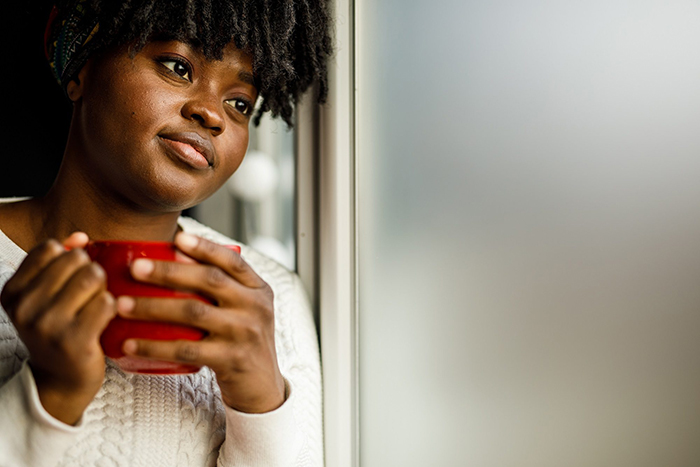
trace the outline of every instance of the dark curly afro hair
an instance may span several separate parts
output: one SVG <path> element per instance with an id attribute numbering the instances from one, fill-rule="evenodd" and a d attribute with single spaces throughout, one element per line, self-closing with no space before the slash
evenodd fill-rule
<path id="1" fill-rule="evenodd" d="M 217 60 L 223 58 L 223 50 L 231 41 L 239 48 L 251 54 L 256 85 L 261 99 L 253 121 L 257 126 L 263 113 L 269 111 L 273 117 L 280 117 L 291 127 L 293 123 L 293 111 L 302 94 L 314 84 L 318 83 L 316 99 L 322 104 L 327 94 L 327 60 L 332 52 L 332 42 L 330 34 L 330 19 L 325 0 L 85 0 L 84 5 L 99 21 L 99 28 L 93 40 L 92 54 L 115 46 L 130 45 L 132 53 L 136 54 L 148 41 L 164 39 L 184 41 L 201 50 L 208 59 Z M 58 1 L 58 10 L 75 3 L 75 0 Z"/>

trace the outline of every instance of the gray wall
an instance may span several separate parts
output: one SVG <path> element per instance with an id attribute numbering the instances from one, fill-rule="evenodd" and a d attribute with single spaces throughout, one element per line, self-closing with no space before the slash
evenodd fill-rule
<path id="1" fill-rule="evenodd" d="M 360 417 L 362 466 L 660 467 L 700 465 L 700 86 L 700 3 L 693 1 L 588 0 L 563 2 L 538 0 L 445 1 L 357 0 L 358 183 L 360 350 Z"/>

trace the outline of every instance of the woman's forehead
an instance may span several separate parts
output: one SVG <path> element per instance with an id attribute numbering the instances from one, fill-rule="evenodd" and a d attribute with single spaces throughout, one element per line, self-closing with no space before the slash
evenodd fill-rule
<path id="1" fill-rule="evenodd" d="M 257 87 L 257 82 L 254 73 L 252 61 L 252 55 L 245 51 L 240 49 L 232 42 L 222 49 L 220 56 L 216 57 L 207 56 L 201 48 L 190 43 L 177 40 L 154 40 L 148 42 L 138 53 L 144 53 L 157 56 L 161 54 L 177 54 L 181 56 L 196 65 L 204 66 L 209 69 L 216 69 L 226 73 L 234 73 L 237 80 L 255 87 Z"/>
<path id="2" fill-rule="evenodd" d="M 187 47 L 189 53 L 197 56 L 198 59 L 210 61 L 237 60 L 244 60 L 252 62 L 253 55 L 248 49 L 239 47 L 233 40 L 230 41 L 214 53 L 209 52 L 203 47 L 198 39 L 182 38 L 182 39 L 170 37 L 164 34 L 155 36 L 147 41 L 141 48 L 149 46 L 158 46 L 158 45 Z"/>
<path id="3" fill-rule="evenodd" d="M 221 60 L 226 50 L 238 50 L 242 53 L 249 54 L 252 58 L 252 52 L 250 46 L 244 45 L 234 37 L 230 38 L 225 44 L 223 42 L 216 47 L 204 47 L 204 39 L 198 36 L 190 34 L 182 34 L 165 31 L 155 32 L 150 35 L 146 43 L 153 42 L 169 42 L 173 41 L 178 42 L 185 43 L 195 51 L 203 55 L 210 60 Z"/>

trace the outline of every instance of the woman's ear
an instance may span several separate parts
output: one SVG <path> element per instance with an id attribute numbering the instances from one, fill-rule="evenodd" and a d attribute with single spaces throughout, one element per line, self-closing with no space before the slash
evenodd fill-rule
<path id="1" fill-rule="evenodd" d="M 66 92 L 70 100 L 74 103 L 78 101 L 82 97 L 83 91 L 84 82 L 87 71 L 89 67 L 89 60 L 82 68 L 79 72 L 77 76 L 72 79 L 67 85 Z"/>

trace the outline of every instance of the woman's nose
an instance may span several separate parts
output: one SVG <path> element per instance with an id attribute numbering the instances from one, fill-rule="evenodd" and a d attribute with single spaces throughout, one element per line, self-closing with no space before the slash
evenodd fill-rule
<path id="1" fill-rule="evenodd" d="M 226 122 L 224 113 L 223 104 L 213 93 L 207 92 L 200 92 L 190 98 L 183 106 L 181 112 L 184 118 L 195 121 L 205 128 L 211 131 L 214 136 L 222 133 L 225 129 Z"/>

